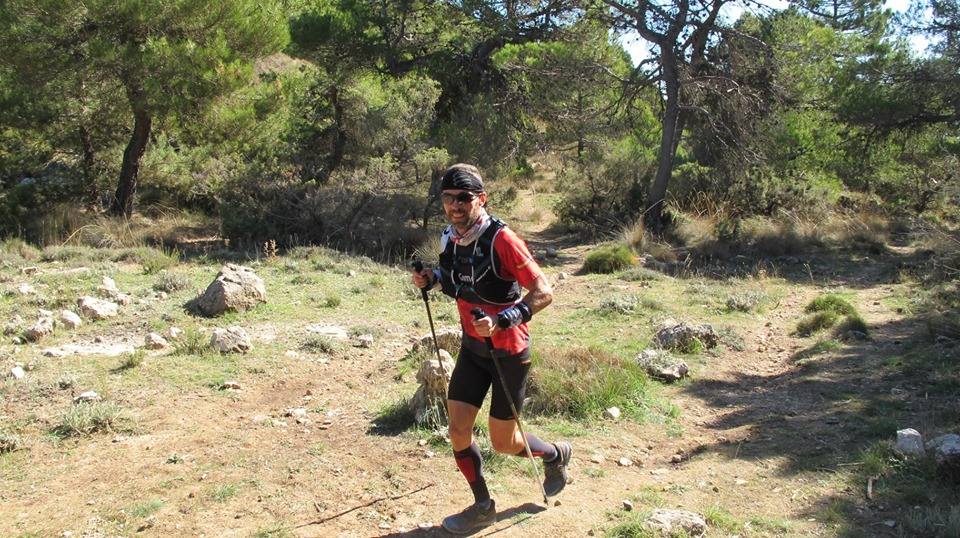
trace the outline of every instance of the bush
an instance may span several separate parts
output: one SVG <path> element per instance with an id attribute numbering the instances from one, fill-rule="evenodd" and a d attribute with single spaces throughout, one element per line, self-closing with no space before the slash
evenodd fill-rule
<path id="1" fill-rule="evenodd" d="M 183 355 L 204 356 L 209 354 L 213 354 L 213 349 L 210 344 L 210 337 L 193 327 L 189 327 L 184 330 L 183 335 L 174 342 L 173 355 Z"/>
<path id="2" fill-rule="evenodd" d="M 107 402 L 90 402 L 74 404 L 62 417 L 61 424 L 55 428 L 55 433 L 63 437 L 68 437 L 82 435 L 88 435 L 98 432 L 111 432 L 126 429 L 129 418 L 125 412 L 115 404 Z"/>
<path id="3" fill-rule="evenodd" d="M 183 274 L 165 271 L 161 271 L 157 280 L 153 285 L 153 289 L 157 291 L 162 291 L 167 293 L 171 293 L 189 288 L 192 282 L 188 276 Z"/>
<path id="4" fill-rule="evenodd" d="M 556 349 L 535 354 L 529 390 L 531 401 L 528 409 L 533 413 L 564 416 L 577 419 L 600 416 L 605 409 L 615 406 L 635 418 L 642 419 L 649 405 L 648 386 L 649 381 L 645 372 L 633 360 L 626 360 L 598 349 L 575 348 L 564 351 Z"/>
<path id="5" fill-rule="evenodd" d="M 626 281 L 638 281 L 643 282 L 661 280 L 665 278 L 663 274 L 653 270 L 643 267 L 635 267 L 626 270 L 620 273 L 619 278 Z"/>
<path id="6" fill-rule="evenodd" d="M 809 303 L 805 310 L 807 313 L 820 312 L 830 312 L 839 316 L 848 316 L 857 314 L 855 308 L 847 301 L 838 295 L 834 294 L 826 294 L 818 297 Z"/>
<path id="7" fill-rule="evenodd" d="M 620 244 L 612 244 L 610 245 L 602 246 L 596 249 L 588 255 L 584 262 L 583 271 L 587 273 L 612 273 L 636 265 L 638 259 L 634 254 L 626 245 Z"/>
<path id="8" fill-rule="evenodd" d="M 22 442 L 19 436 L 11 434 L 0 434 L 0 454 L 11 452 L 21 449 L 23 446 Z"/>
<path id="9" fill-rule="evenodd" d="M 728 311 L 751 312 L 757 309 L 766 298 L 765 293 L 758 291 L 750 291 L 734 294 L 728 297 L 726 301 L 726 307 Z"/>
<path id="10" fill-rule="evenodd" d="M 611 313 L 624 314 L 630 314 L 635 311 L 639 303 L 638 297 L 633 296 L 620 296 L 606 299 L 601 302 L 598 308 L 599 311 L 604 314 Z"/>
<path id="11" fill-rule="evenodd" d="M 837 323 L 839 316 L 834 312 L 828 311 L 824 311 L 809 316 L 797 323 L 796 332 L 799 336 L 808 336 L 816 332 L 832 327 Z"/>

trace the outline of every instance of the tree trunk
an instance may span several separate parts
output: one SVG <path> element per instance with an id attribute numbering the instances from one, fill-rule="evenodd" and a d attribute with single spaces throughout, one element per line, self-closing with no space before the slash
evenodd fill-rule
<path id="1" fill-rule="evenodd" d="M 653 185 L 649 191 L 645 212 L 645 220 L 648 229 L 656 233 L 662 232 L 662 211 L 668 184 L 671 178 L 674 158 L 677 147 L 676 143 L 678 120 L 680 111 L 679 100 L 679 83 L 676 55 L 672 48 L 663 47 L 661 53 L 663 74 L 662 75 L 665 87 L 666 101 L 662 124 L 662 134 L 660 146 L 658 153 L 658 166 Z"/>
<path id="2" fill-rule="evenodd" d="M 118 185 L 113 202 L 110 208 L 112 214 L 129 218 L 132 214 L 137 186 L 140 164 L 150 137 L 152 122 L 152 118 L 149 112 L 142 108 L 134 108 L 134 115 L 135 121 L 133 131 L 129 142 L 124 152 Z"/>
<path id="3" fill-rule="evenodd" d="M 79 136 L 82 154 L 82 168 L 85 185 L 87 189 L 88 203 L 90 208 L 96 208 L 99 204 L 99 192 L 94 175 L 95 157 L 95 152 L 90 131 L 85 125 L 81 124 L 79 128 Z"/>
<path id="4" fill-rule="evenodd" d="M 333 125 L 332 126 L 334 139 L 331 153 L 327 160 L 327 166 L 321 173 L 319 179 L 320 184 L 325 184 L 331 176 L 341 165 L 345 155 L 348 136 L 346 131 L 343 127 L 343 107 L 339 99 L 338 85 L 334 84 L 330 89 L 328 93 L 328 97 L 333 107 L 334 111 Z"/>

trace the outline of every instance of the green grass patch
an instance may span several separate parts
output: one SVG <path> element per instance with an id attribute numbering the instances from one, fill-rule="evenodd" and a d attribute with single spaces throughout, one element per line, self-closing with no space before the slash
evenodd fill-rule
<path id="1" fill-rule="evenodd" d="M 725 305 L 728 312 L 741 312 L 748 313 L 757 311 L 767 298 L 766 294 L 760 291 L 747 291 L 733 294 L 727 297 Z"/>
<path id="2" fill-rule="evenodd" d="M 716 528 L 727 533 L 738 533 L 742 532 L 744 526 L 742 521 L 728 511 L 716 505 L 713 505 L 706 508 L 703 513 L 704 518 L 710 527 Z"/>
<path id="3" fill-rule="evenodd" d="M 605 274 L 617 272 L 633 266 L 637 264 L 637 258 L 627 245 L 620 244 L 611 244 L 598 247 L 586 257 L 583 266 L 584 273 L 603 273 Z"/>
<path id="4" fill-rule="evenodd" d="M 222 503 L 235 496 L 239 491 L 239 486 L 236 484 L 222 484 L 214 488 L 210 495 L 211 500 L 215 502 Z"/>
<path id="5" fill-rule="evenodd" d="M 857 314 L 856 310 L 847 300 L 836 294 L 824 294 L 812 300 L 804 310 L 809 313 L 820 312 L 831 312 L 839 316 L 848 316 Z"/>
<path id="6" fill-rule="evenodd" d="M 172 354 L 181 356 L 188 355 L 202 357 L 215 355 L 214 349 L 210 346 L 210 337 L 194 327 L 187 327 L 181 336 L 174 343 Z"/>
<path id="7" fill-rule="evenodd" d="M 574 348 L 563 350 L 557 349 L 534 352 L 534 361 L 528 393 L 532 399 L 528 408 L 533 414 L 557 415 L 574 419 L 583 419 L 600 416 L 606 408 L 617 406 L 627 416 L 639 420 L 646 419 L 651 407 L 650 382 L 645 372 L 632 360 L 625 359 L 597 348 Z"/>
<path id="8" fill-rule="evenodd" d="M 63 416 L 59 425 L 54 428 L 54 433 L 61 437 L 88 435 L 99 432 L 129 431 L 130 418 L 124 410 L 112 402 L 86 402 L 73 405 Z"/>
<path id="9" fill-rule="evenodd" d="M 147 517 L 159 511 L 164 505 L 163 501 L 159 499 L 150 500 L 134 504 L 127 508 L 125 512 L 127 516 L 138 519 Z"/>
<path id="10" fill-rule="evenodd" d="M 830 311 L 826 311 L 813 314 L 802 319 L 797 325 L 795 331 L 797 335 L 805 337 L 820 331 L 833 327 L 837 322 L 839 318 L 838 314 Z"/>
<path id="11" fill-rule="evenodd" d="M 129 370 L 137 367 L 142 364 L 146 354 L 145 350 L 142 347 L 132 352 L 123 354 L 119 368 L 119 370 Z"/>
<path id="12" fill-rule="evenodd" d="M 310 335 L 300 346 L 301 350 L 312 353 L 332 354 L 337 352 L 340 348 L 340 345 L 332 339 L 328 337 L 320 335 Z"/>
<path id="13" fill-rule="evenodd" d="M 663 274 L 651 269 L 644 267 L 633 267 L 619 273 L 618 278 L 625 281 L 632 282 L 648 282 L 662 280 L 667 277 Z"/>

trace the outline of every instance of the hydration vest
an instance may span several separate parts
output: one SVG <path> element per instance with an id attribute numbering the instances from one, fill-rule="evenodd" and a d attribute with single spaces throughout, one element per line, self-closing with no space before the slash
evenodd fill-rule
<path id="1" fill-rule="evenodd" d="M 444 293 L 471 303 L 504 306 L 512 305 L 521 299 L 521 288 L 517 281 L 502 279 L 499 274 L 501 263 L 493 247 L 497 234 L 507 226 L 503 221 L 491 216 L 491 223 L 481 236 L 469 245 L 461 246 L 454 243 L 450 237 L 454 231 L 449 226 L 442 237 L 442 251 L 439 258 L 439 263 L 441 270 L 441 283 Z"/>

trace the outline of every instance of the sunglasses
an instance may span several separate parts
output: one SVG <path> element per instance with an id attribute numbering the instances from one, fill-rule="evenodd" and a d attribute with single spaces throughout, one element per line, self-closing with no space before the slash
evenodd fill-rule
<path id="1" fill-rule="evenodd" d="M 440 194 L 442 202 L 449 205 L 459 201 L 462 204 L 468 204 L 478 197 L 478 195 L 469 191 L 465 191 L 456 195 L 445 193 Z"/>

